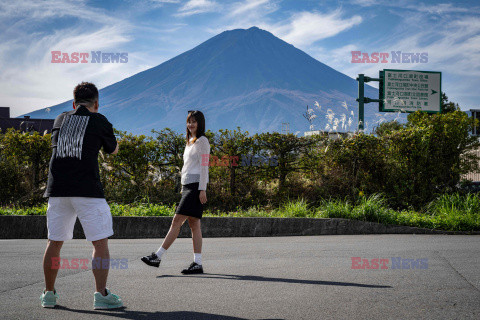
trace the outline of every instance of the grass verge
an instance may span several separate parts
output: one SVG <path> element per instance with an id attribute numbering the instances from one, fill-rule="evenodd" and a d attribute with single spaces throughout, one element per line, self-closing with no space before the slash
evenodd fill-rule
<path id="1" fill-rule="evenodd" d="M 257 206 L 253 206 L 247 209 L 241 209 L 230 212 L 224 212 L 205 210 L 204 216 L 209 217 L 268 217 L 291 218 L 341 218 L 375 222 L 384 224 L 403 225 L 416 227 L 454 231 L 480 231 L 480 196 L 471 194 L 465 195 L 456 194 L 448 195 L 442 195 L 428 205 L 420 212 L 406 210 L 398 211 L 389 208 L 386 199 L 377 193 L 368 197 L 360 197 L 356 203 L 335 199 L 323 200 L 319 207 L 312 207 L 303 199 L 290 200 L 278 208 L 269 210 Z M 112 216 L 173 216 L 175 209 L 175 205 L 170 205 L 138 203 L 136 204 L 110 204 Z M 0 215 L 46 215 L 47 204 L 34 207 L 0 207 Z"/>

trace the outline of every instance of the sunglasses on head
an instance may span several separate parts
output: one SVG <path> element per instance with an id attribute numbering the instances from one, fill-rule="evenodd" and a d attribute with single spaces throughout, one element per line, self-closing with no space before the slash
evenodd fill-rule
<path id="1" fill-rule="evenodd" d="M 197 111 L 195 110 L 188 110 L 188 113 L 191 113 Z"/>

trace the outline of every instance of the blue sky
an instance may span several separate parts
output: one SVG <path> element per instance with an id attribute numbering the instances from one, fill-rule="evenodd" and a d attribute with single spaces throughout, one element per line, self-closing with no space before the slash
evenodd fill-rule
<path id="1" fill-rule="evenodd" d="M 384 68 L 442 71 L 442 90 L 464 110 L 480 108 L 480 4 L 476 1 L 420 1 L 401 0 L 393 1 L 353 0 L 348 1 L 276 0 L 234 0 L 230 1 L 208 0 L 146 0 L 84 1 L 80 0 L 12 1 L 0 1 L 0 106 L 10 106 L 13 117 L 71 99 L 73 87 L 83 80 L 94 82 L 101 88 L 164 62 L 192 48 L 222 31 L 257 26 L 292 44 L 318 60 L 353 78 L 359 73 L 377 77 L 379 70 Z M 75 64 L 51 63 L 51 51 L 74 52 L 128 52 L 128 63 Z M 352 50 L 366 53 L 400 51 L 407 53 L 428 53 L 428 63 L 352 63 Z"/>

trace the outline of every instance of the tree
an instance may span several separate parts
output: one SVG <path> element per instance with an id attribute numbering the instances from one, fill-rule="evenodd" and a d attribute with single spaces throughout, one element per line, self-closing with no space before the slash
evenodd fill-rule
<path id="1" fill-rule="evenodd" d="M 444 92 L 442 92 L 441 102 L 442 112 L 443 113 L 450 113 L 455 111 L 459 111 L 461 110 L 458 104 L 451 102 L 448 101 L 448 98 Z"/>
<path id="2" fill-rule="evenodd" d="M 240 162 L 243 156 L 251 155 L 253 146 L 252 139 L 249 135 L 248 131 L 244 132 L 241 131 L 240 127 L 237 127 L 238 131 L 236 129 L 232 130 L 224 129 L 219 130 L 220 134 L 216 135 L 213 142 L 213 154 L 218 153 L 219 163 L 228 167 L 229 177 L 229 183 L 230 195 L 234 198 L 236 190 L 236 179 L 238 174 L 237 171 L 246 171 L 248 168 L 240 166 Z"/>
<path id="3" fill-rule="evenodd" d="M 359 133 L 345 139 L 332 140 L 328 141 L 328 148 L 326 152 L 327 169 L 324 179 L 339 195 L 356 197 L 360 191 L 368 193 L 380 192 L 385 181 L 386 163 L 385 159 L 386 155 L 386 150 L 385 145 L 380 137 L 362 133 Z"/>
<path id="4" fill-rule="evenodd" d="M 380 124 L 375 128 L 374 133 L 380 137 L 401 129 L 404 128 L 404 125 L 395 120 L 392 121 L 384 122 Z"/>
<path id="5" fill-rule="evenodd" d="M 417 111 L 408 116 L 408 122 L 405 128 L 385 136 L 385 141 L 389 147 L 389 167 L 390 171 L 387 176 L 390 185 L 389 189 L 397 195 L 397 199 L 402 199 L 403 205 L 408 204 L 420 206 L 433 199 L 438 194 L 451 192 L 455 190 L 463 174 L 473 171 L 478 169 L 478 156 L 471 152 L 480 146 L 478 139 L 469 134 L 473 123 L 472 119 L 468 117 L 466 113 L 459 111 L 431 115 Z"/>
<path id="6" fill-rule="evenodd" d="M 142 198 L 148 198 L 152 187 L 158 178 L 155 174 L 161 162 L 161 155 L 158 151 L 158 141 L 150 137 L 144 135 L 136 136 L 132 134 L 115 130 L 118 137 L 119 151 L 117 155 L 113 156 L 106 156 L 101 153 L 100 157 L 101 161 L 103 177 L 108 180 L 107 186 L 112 188 L 107 189 L 115 192 L 113 197 L 122 201 L 135 201 Z"/>
<path id="7" fill-rule="evenodd" d="M 165 128 L 160 131 L 152 130 L 152 133 L 156 134 L 159 158 L 159 169 L 167 176 L 173 176 L 175 180 L 175 193 L 179 192 L 181 175 L 180 172 L 183 165 L 183 155 L 186 143 L 184 135 L 175 132 L 169 128 Z"/>
<path id="8" fill-rule="evenodd" d="M 270 166 L 265 169 L 279 179 L 279 188 L 282 192 L 284 190 L 286 178 L 289 172 L 299 171 L 301 167 L 298 162 L 301 153 L 311 146 L 316 142 L 314 139 L 307 139 L 303 137 L 298 137 L 291 133 L 287 134 L 281 134 L 277 132 L 272 133 L 266 132 L 268 133 L 257 134 L 253 137 L 257 142 L 260 149 L 269 156 L 276 156 L 278 160 L 278 166 Z"/>
<path id="9" fill-rule="evenodd" d="M 48 174 L 48 165 L 51 154 L 51 134 L 45 134 L 42 135 L 37 132 L 25 133 L 12 129 L 8 129 L 6 133 L 1 135 L 0 144 L 0 164 L 1 184 L 0 201 L 21 203 L 28 202 L 33 203 L 41 200 L 46 185 Z"/>

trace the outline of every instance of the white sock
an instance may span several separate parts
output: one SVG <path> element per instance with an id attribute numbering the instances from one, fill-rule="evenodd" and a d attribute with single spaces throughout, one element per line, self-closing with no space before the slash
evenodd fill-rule
<path id="1" fill-rule="evenodd" d="M 202 265 L 202 262 L 201 253 L 194 253 L 194 262 L 198 264 L 198 265 Z"/>
<path id="2" fill-rule="evenodd" d="M 160 260 L 162 257 L 162 256 L 167 250 L 162 247 L 160 247 L 156 253 L 156 254 Z"/>

